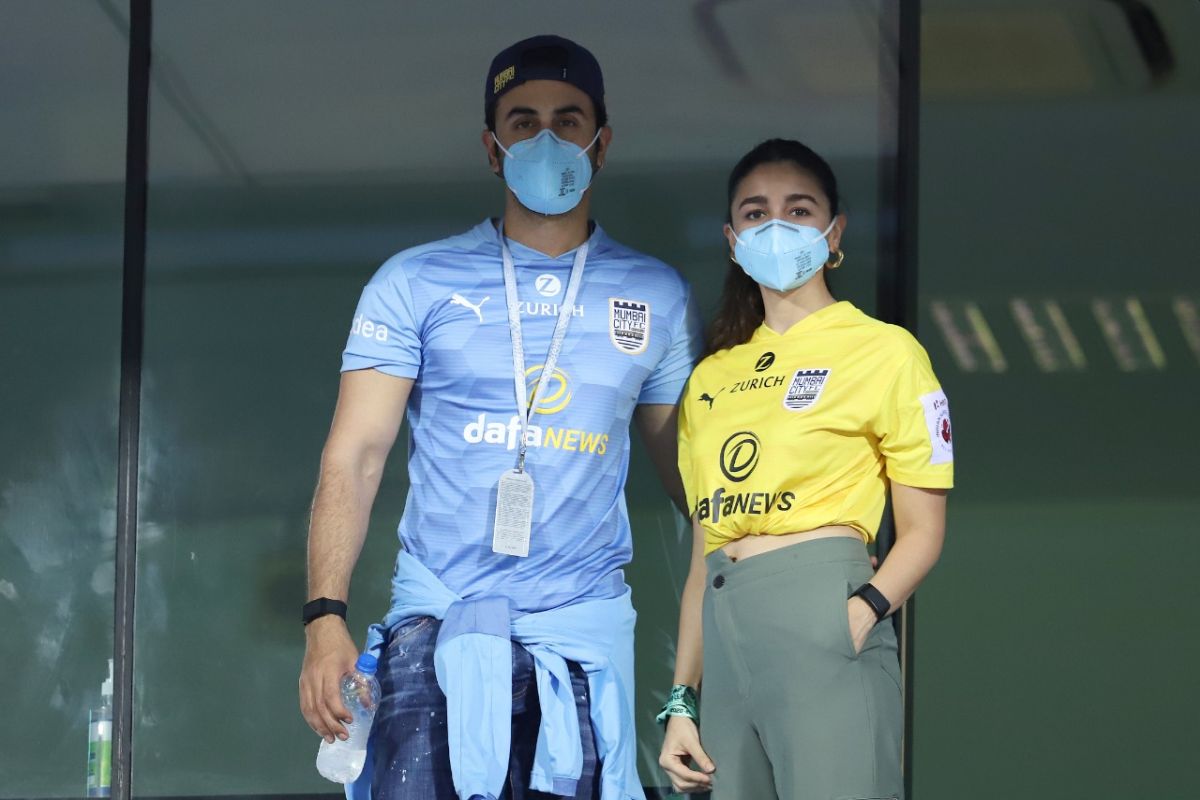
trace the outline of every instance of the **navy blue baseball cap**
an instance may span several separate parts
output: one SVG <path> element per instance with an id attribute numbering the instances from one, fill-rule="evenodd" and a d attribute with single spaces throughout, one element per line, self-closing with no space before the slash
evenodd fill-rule
<path id="1" fill-rule="evenodd" d="M 591 98 L 598 116 L 602 115 L 604 107 L 604 86 L 600 65 L 591 52 L 571 40 L 553 35 L 539 35 L 518 42 L 505 49 L 493 59 L 485 85 L 485 110 L 491 109 L 504 93 L 530 80 L 557 80 L 573 85 Z"/>

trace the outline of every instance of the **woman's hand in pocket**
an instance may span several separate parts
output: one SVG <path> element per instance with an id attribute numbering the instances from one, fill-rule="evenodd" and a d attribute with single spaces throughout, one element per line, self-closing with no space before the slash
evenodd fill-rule
<path id="1" fill-rule="evenodd" d="M 860 654 L 871 631 L 878 622 L 873 608 L 862 598 L 855 596 L 848 599 L 848 618 L 851 637 L 855 653 Z"/>
<path id="2" fill-rule="evenodd" d="M 660 766 L 668 773 L 674 790 L 678 792 L 694 792 L 709 791 L 713 785 L 711 775 L 715 770 L 714 764 L 701 747 L 698 728 L 694 720 L 683 716 L 672 716 L 667 719 L 665 735 L 659 761 Z M 693 770 L 689 765 L 693 761 L 702 771 Z"/>

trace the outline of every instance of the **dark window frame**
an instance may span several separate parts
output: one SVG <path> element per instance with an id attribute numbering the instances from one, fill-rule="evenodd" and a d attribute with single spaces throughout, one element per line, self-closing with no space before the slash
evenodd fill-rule
<path id="1" fill-rule="evenodd" d="M 130 0 L 122 318 L 119 422 L 114 640 L 113 798 L 131 800 L 134 636 L 139 455 L 145 304 L 149 126 L 149 95 L 152 40 L 152 0 Z M 882 103 L 880 110 L 881 139 L 892 146 L 881 162 L 880 217 L 894 216 L 893 224 L 882 218 L 878 257 L 876 316 L 917 332 L 917 220 L 920 0 L 881 4 L 880 40 L 886 51 L 881 60 Z M 913 704 L 913 637 L 915 629 L 915 601 L 910 599 L 895 621 L 901 644 L 905 690 L 905 733 L 904 766 L 906 795 L 912 798 Z M 880 535 L 879 554 L 883 560 L 895 538 L 889 512 Z M 648 797 L 664 797 L 667 789 L 647 787 Z M 269 795 L 300 800 L 324 795 Z"/>

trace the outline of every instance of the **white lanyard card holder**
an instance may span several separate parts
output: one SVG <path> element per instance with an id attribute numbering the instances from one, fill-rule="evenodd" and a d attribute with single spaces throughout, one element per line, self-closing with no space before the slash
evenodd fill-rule
<path id="1" fill-rule="evenodd" d="M 498 554 L 527 557 L 530 545 L 534 496 L 534 481 L 525 468 L 530 417 L 539 405 L 554 372 L 570 321 L 571 313 L 580 285 L 588 250 L 586 241 L 578 248 L 542 371 L 532 398 L 527 397 L 525 385 L 525 363 L 515 268 L 501 225 L 500 232 L 505 289 L 513 357 L 514 387 L 521 430 L 516 469 L 506 471 L 499 477 L 492 549 Z"/>
<path id="2" fill-rule="evenodd" d="M 495 553 L 523 557 L 528 556 L 531 533 L 534 490 L 534 484 L 528 472 L 513 470 L 504 473 L 499 477 L 492 548 Z"/>

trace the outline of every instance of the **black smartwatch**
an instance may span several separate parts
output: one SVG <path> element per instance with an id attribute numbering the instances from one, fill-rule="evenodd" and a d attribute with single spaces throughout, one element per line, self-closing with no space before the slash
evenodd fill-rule
<path id="1" fill-rule="evenodd" d="M 347 611 L 347 603 L 329 598 L 321 597 L 306 603 L 302 610 L 302 619 L 305 626 L 314 620 L 325 615 L 334 614 L 345 620 Z"/>
<path id="2" fill-rule="evenodd" d="M 873 610 L 877 618 L 877 622 L 883 620 L 887 615 L 891 608 L 891 603 L 878 589 L 868 582 L 859 587 L 851 596 L 862 598 Z"/>

